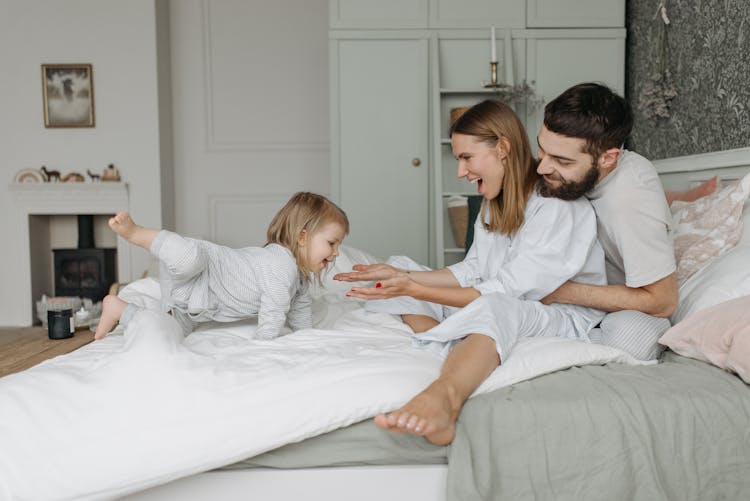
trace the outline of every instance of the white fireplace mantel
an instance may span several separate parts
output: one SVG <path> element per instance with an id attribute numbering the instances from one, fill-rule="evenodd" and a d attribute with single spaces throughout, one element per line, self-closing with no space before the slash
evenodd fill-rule
<path id="1" fill-rule="evenodd" d="M 112 214 L 129 209 L 128 183 L 116 182 L 101 182 L 97 183 L 21 183 L 9 185 L 9 190 L 17 210 L 14 239 L 23 246 L 21 254 L 22 261 L 16 271 L 18 275 L 14 283 L 18 284 L 21 297 L 29 298 L 24 303 L 27 309 L 26 318 L 32 319 L 33 307 L 31 276 L 31 260 L 29 216 L 44 215 Z M 128 279 L 131 275 L 131 246 L 118 236 L 117 243 L 117 268 L 120 279 Z"/>

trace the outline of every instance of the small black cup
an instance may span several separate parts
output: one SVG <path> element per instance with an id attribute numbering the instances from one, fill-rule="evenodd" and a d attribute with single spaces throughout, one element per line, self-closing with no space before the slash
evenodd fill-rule
<path id="1" fill-rule="evenodd" d="M 48 310 L 47 314 L 48 324 L 48 335 L 49 339 L 64 339 L 72 337 L 74 334 L 75 328 L 72 313 L 72 309 L 64 309 L 60 310 Z"/>

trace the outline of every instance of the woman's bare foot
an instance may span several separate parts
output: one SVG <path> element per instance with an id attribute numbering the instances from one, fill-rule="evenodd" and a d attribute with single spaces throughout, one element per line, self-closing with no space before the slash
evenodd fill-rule
<path id="1" fill-rule="evenodd" d="M 121 211 L 113 217 L 109 219 L 108 223 L 111 229 L 120 236 L 129 242 L 149 250 L 153 241 L 154 237 L 158 234 L 158 230 L 148 229 L 135 224 L 130 215 L 127 211 Z"/>
<path id="2" fill-rule="evenodd" d="M 97 326 L 94 338 L 97 340 L 104 338 L 115 326 L 118 322 L 123 312 L 127 306 L 127 303 L 116 296 L 112 295 L 107 295 L 103 301 L 101 318 Z"/>
<path id="3" fill-rule="evenodd" d="M 706 181 L 691 189 L 682 191 L 671 191 L 666 193 L 667 199 L 669 206 L 674 201 L 678 200 L 680 201 L 691 202 L 715 192 L 717 187 L 718 179 L 715 175 L 714 177 Z"/>
<path id="4" fill-rule="evenodd" d="M 452 442 L 455 437 L 456 429 L 456 423 L 462 403 L 450 386 L 438 379 L 401 408 L 388 414 L 379 414 L 374 419 L 376 426 L 393 432 L 410 433 L 423 436 L 432 443 L 438 445 L 446 445 Z"/>

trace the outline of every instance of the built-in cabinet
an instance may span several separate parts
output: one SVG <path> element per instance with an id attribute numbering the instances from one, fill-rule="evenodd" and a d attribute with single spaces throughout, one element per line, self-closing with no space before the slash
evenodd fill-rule
<path id="1" fill-rule="evenodd" d="M 331 0 L 329 5 L 330 23 L 331 154 L 333 195 L 349 214 L 352 227 L 347 243 L 367 250 L 382 258 L 400 253 L 437 268 L 463 259 L 463 249 L 456 246 L 450 229 L 446 204 L 449 196 L 474 194 L 475 187 L 456 177 L 456 162 L 452 155 L 448 133 L 451 109 L 467 106 L 489 97 L 502 98 L 512 106 L 526 126 L 533 146 L 542 121 L 544 104 L 571 85 L 582 81 L 601 81 L 623 94 L 625 59 L 624 0 Z M 490 26 L 495 26 L 498 82 L 516 85 L 529 84 L 534 93 L 511 101 L 482 84 L 490 80 Z"/>

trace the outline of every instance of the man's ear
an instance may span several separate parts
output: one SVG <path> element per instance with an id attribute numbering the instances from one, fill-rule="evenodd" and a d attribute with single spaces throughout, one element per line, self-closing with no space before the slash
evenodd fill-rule
<path id="1" fill-rule="evenodd" d="M 620 148 L 610 148 L 601 154 L 599 158 L 599 167 L 606 169 L 612 169 L 616 166 L 621 150 Z"/>
<path id="2" fill-rule="evenodd" d="M 307 238 L 307 232 L 304 228 L 300 233 L 298 240 L 298 246 L 301 248 L 305 247 L 306 242 Z"/>

